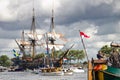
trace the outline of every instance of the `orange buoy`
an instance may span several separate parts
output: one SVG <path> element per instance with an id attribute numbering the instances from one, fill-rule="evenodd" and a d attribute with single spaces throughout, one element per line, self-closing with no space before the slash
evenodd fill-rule
<path id="1" fill-rule="evenodd" d="M 96 65 L 94 68 L 95 71 L 102 70 L 102 65 L 98 64 L 100 65 Z"/>

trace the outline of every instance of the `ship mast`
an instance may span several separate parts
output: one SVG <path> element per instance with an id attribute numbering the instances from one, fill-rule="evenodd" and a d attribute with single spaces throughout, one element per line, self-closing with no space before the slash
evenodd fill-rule
<path id="1" fill-rule="evenodd" d="M 21 45 L 22 49 L 23 50 L 21 50 L 23 54 L 23 58 L 25 58 L 26 57 L 25 52 L 25 46 L 26 45 Z M 25 40 L 24 33 L 24 29 L 22 32 L 22 36 L 21 40 L 22 44 L 24 44 Z"/>
<path id="2" fill-rule="evenodd" d="M 54 27 L 54 9 L 52 7 L 52 12 L 51 23 L 50 30 L 51 34 L 53 32 L 55 32 Z"/>
<path id="3" fill-rule="evenodd" d="M 25 52 L 25 46 L 28 45 L 29 45 L 29 43 L 25 41 L 24 34 L 24 29 L 22 32 L 21 40 L 16 40 L 15 38 L 15 41 L 17 44 L 19 48 L 21 53 L 23 53 L 23 58 L 25 58 L 26 57 Z"/>
<path id="4" fill-rule="evenodd" d="M 54 15 L 54 0 L 52 3 L 52 7 L 51 14 L 52 12 L 51 17 L 50 21 L 51 20 L 50 26 L 50 30 L 47 34 L 47 39 L 48 37 L 47 41 L 48 39 L 47 44 L 47 46 L 45 46 L 51 50 L 51 54 L 52 58 L 54 58 L 54 54 L 55 50 L 59 50 L 63 48 L 64 46 L 64 44 L 62 44 L 58 43 L 59 39 L 60 41 L 62 36 L 60 35 L 63 35 L 55 32 L 55 28 Z"/>
<path id="5" fill-rule="evenodd" d="M 49 49 L 52 50 L 53 49 L 58 50 L 62 49 L 64 46 L 64 44 L 61 44 L 59 43 L 61 40 L 65 42 L 66 41 L 62 39 L 64 39 L 62 34 L 58 33 L 55 32 L 55 26 L 54 22 L 55 24 L 54 19 L 54 10 L 53 5 L 54 7 L 54 2 L 53 0 L 52 7 L 52 11 L 51 9 L 52 13 L 51 17 L 50 21 L 51 20 L 50 26 L 50 30 L 51 31 L 47 32 L 48 44 Z M 57 43 L 59 44 L 56 44 Z M 55 50 L 53 50 L 53 51 L 54 51 Z"/>
<path id="6" fill-rule="evenodd" d="M 37 34 L 36 30 L 35 19 L 35 13 L 34 4 L 34 0 L 33 0 L 33 4 L 32 15 L 32 22 L 31 26 L 30 31 L 31 32 L 27 33 L 26 34 L 28 38 L 29 39 L 25 41 L 24 32 L 23 30 L 22 33 L 22 37 L 20 41 L 15 40 L 18 46 L 22 52 L 23 53 L 23 57 L 25 57 L 25 49 L 28 49 L 29 47 L 32 59 L 34 59 L 36 51 L 35 52 L 36 46 L 41 46 L 41 44 L 38 44 L 37 41 L 40 40 L 43 36 L 43 34 Z"/>
<path id="7" fill-rule="evenodd" d="M 31 39 L 29 36 L 30 45 L 32 52 L 31 50 L 32 58 L 36 57 L 35 56 L 35 48 L 36 44 L 35 46 L 37 38 L 36 32 L 35 19 L 34 4 L 34 0 L 33 1 L 33 10 L 32 23 L 30 32 L 31 36 Z"/>
<path id="8" fill-rule="evenodd" d="M 55 39 L 55 33 L 56 35 L 55 31 L 54 27 L 55 29 L 54 24 L 54 11 L 53 7 L 54 3 L 53 1 L 52 10 L 51 22 L 50 29 L 50 34 L 52 35 L 49 36 L 49 40 L 52 45 L 54 45 Z"/>

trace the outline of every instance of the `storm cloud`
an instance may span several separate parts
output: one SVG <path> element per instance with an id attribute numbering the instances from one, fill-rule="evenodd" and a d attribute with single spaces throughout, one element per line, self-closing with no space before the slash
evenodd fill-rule
<path id="1" fill-rule="evenodd" d="M 1 50 L 6 49 L 11 49 L 18 46 L 16 44 L 14 41 L 14 39 L 19 39 L 21 36 L 21 32 L 23 29 L 27 31 L 29 31 L 31 26 L 32 14 L 33 5 L 35 9 L 36 24 L 36 28 L 40 31 L 37 33 L 43 33 L 49 30 L 50 25 L 51 11 L 52 7 L 54 8 L 55 26 L 55 28 L 56 32 L 64 34 L 65 38 L 67 38 L 69 42 L 67 43 L 71 44 L 74 43 L 76 44 L 75 48 L 78 49 L 82 49 L 82 46 L 79 35 L 79 30 L 83 31 L 84 32 L 90 36 L 90 38 L 88 39 L 84 39 L 85 41 L 86 47 L 88 52 L 89 58 L 94 57 L 95 57 L 97 52 L 101 47 L 105 45 L 109 45 L 110 43 L 111 42 L 115 40 L 119 41 L 120 39 L 118 36 L 120 36 L 120 0 L 74 0 L 76 1 L 70 0 L 54 0 L 54 6 L 52 6 L 52 1 L 50 0 L 34 0 L 34 5 L 32 0 L 13 0 L 15 1 L 9 0 L 0 0 L 0 6 L 1 4 L 0 11 L 0 48 Z M 92 54 L 93 54 L 93 56 L 89 56 Z M 4 43 L 2 42 L 5 41 Z"/>

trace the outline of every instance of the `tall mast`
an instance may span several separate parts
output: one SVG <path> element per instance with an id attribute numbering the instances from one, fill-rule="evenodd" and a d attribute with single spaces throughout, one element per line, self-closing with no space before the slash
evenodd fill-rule
<path id="1" fill-rule="evenodd" d="M 22 34 L 22 39 L 21 37 L 22 41 L 21 39 L 22 45 L 21 44 L 22 47 L 23 57 L 24 59 L 26 55 L 25 54 L 25 44 L 24 46 L 25 42 L 24 31 L 23 29 Z"/>
<path id="2" fill-rule="evenodd" d="M 54 23 L 54 11 L 53 7 L 54 3 L 53 1 L 52 10 L 51 20 L 50 31 L 49 35 L 50 34 L 49 36 L 49 40 L 52 45 L 54 45 L 55 40 L 56 42 L 55 38 L 55 34 Z"/>
<path id="3" fill-rule="evenodd" d="M 33 11 L 32 22 L 31 29 L 30 33 L 34 35 L 32 36 L 35 36 L 36 29 L 35 24 L 35 15 L 34 8 L 33 6 Z"/>
<path id="4" fill-rule="evenodd" d="M 54 32 L 53 33 L 55 32 L 54 27 L 55 29 L 54 24 L 54 2 L 53 0 L 52 7 L 52 12 L 51 21 L 50 32 Z"/>
<path id="5" fill-rule="evenodd" d="M 52 11 L 52 13 L 50 21 L 51 20 L 50 26 L 50 30 L 48 34 L 47 32 L 48 37 L 49 47 L 51 47 L 51 49 L 56 49 L 57 48 L 61 49 L 62 47 L 63 46 L 65 45 L 61 44 L 56 44 L 55 41 L 57 42 L 58 41 L 61 39 L 62 40 L 63 35 L 55 32 L 55 28 L 54 19 L 54 0 L 53 0 L 52 5 L 51 13 Z"/>
<path id="6" fill-rule="evenodd" d="M 32 37 L 34 38 L 30 39 L 31 43 L 32 51 L 32 58 L 36 57 L 35 56 L 35 49 L 36 37 L 36 31 L 35 22 L 35 18 L 34 5 L 34 0 L 33 1 L 33 11 L 32 22 L 30 34 L 32 34 Z"/>
<path id="7" fill-rule="evenodd" d="M 25 41 L 24 34 L 24 29 L 22 32 L 22 41 Z"/>

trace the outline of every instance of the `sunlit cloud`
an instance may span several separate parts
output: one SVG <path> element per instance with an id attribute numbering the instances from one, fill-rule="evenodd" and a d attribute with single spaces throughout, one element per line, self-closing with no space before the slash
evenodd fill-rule
<path id="1" fill-rule="evenodd" d="M 6 0 L 1 0 L 0 3 L 1 7 L 0 8 L 0 21 L 8 21 L 15 20 L 16 16 L 15 17 L 16 13 L 11 12 L 11 10 L 9 8 L 10 1 Z"/>

